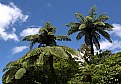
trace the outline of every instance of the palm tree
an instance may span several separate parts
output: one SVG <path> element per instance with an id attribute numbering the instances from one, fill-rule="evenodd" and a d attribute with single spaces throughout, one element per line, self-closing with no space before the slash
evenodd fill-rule
<path id="1" fill-rule="evenodd" d="M 55 40 L 63 41 L 61 40 L 66 41 L 71 41 L 71 39 L 67 36 L 57 36 L 55 35 L 56 29 L 55 27 L 50 24 L 50 22 L 47 22 L 41 29 L 40 27 L 39 34 L 32 35 L 26 36 L 23 38 L 23 41 L 31 41 L 30 45 L 30 49 L 32 49 L 32 48 L 35 43 L 39 43 L 39 46 L 37 47 L 40 47 L 44 45 L 45 44 L 47 46 L 56 46 L 57 45 Z"/>
<path id="2" fill-rule="evenodd" d="M 75 13 L 75 16 L 79 22 L 78 23 L 74 22 L 71 22 L 66 25 L 66 26 L 71 28 L 70 29 L 68 32 L 68 35 L 70 35 L 76 32 L 79 32 L 77 36 L 76 37 L 77 40 L 80 40 L 84 35 L 85 42 L 88 47 L 91 48 L 91 54 L 94 55 L 94 51 L 93 44 L 97 47 L 95 48 L 99 50 L 100 48 L 99 39 L 100 41 L 100 35 L 101 35 L 105 38 L 110 42 L 112 43 L 112 41 L 109 34 L 106 32 L 112 30 L 113 26 L 110 24 L 106 22 L 109 18 L 109 17 L 105 15 L 105 13 L 102 14 L 97 17 L 96 18 L 97 12 L 96 13 L 97 9 L 96 6 L 93 6 L 89 12 L 88 16 L 84 17 L 83 15 L 79 13 Z"/>

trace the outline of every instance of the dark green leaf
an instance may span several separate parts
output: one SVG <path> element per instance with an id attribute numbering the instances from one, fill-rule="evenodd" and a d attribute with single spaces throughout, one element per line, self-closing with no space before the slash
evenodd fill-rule
<path id="1" fill-rule="evenodd" d="M 101 30 L 103 29 L 98 28 L 97 31 L 98 32 L 103 36 L 110 42 L 112 43 L 112 41 L 109 34 L 105 31 Z"/>
<path id="2" fill-rule="evenodd" d="M 77 21 L 78 19 L 81 24 L 84 23 L 84 19 L 83 15 L 79 13 L 75 13 L 75 16 L 77 19 Z"/>
<path id="3" fill-rule="evenodd" d="M 76 28 L 72 28 L 68 31 L 68 35 L 70 35 L 78 31 L 79 31 L 78 27 L 74 27 Z"/>
<path id="4" fill-rule="evenodd" d="M 101 49 L 100 48 L 100 46 L 97 36 L 93 35 L 93 39 L 92 37 L 93 42 L 96 47 L 97 50 Z"/>
<path id="5" fill-rule="evenodd" d="M 79 32 L 76 38 L 78 40 L 79 40 L 84 36 L 84 32 Z"/>

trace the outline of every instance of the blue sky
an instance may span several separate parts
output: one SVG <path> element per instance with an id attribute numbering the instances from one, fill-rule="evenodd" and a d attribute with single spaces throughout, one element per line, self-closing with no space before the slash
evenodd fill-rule
<path id="1" fill-rule="evenodd" d="M 69 22 L 77 22 L 76 17 L 75 19 L 74 13 L 81 13 L 86 16 L 87 15 L 90 8 L 94 5 L 96 5 L 98 9 L 98 15 L 104 12 L 107 12 L 107 15 L 111 18 L 107 21 L 115 26 L 114 31 L 110 32 L 113 42 L 112 44 L 106 41 L 105 39 L 101 40 L 101 49 L 109 49 L 113 51 L 111 52 L 116 52 L 121 50 L 121 42 L 120 37 L 121 39 L 121 32 L 120 34 L 121 28 L 121 4 L 120 6 L 121 0 L 75 0 L 0 0 L 0 79 L 3 73 L 2 72 L 3 67 L 9 62 L 13 60 L 15 60 L 19 58 L 29 51 L 29 42 L 24 42 L 20 40 L 25 36 L 30 34 L 34 34 L 38 32 L 39 28 L 44 25 L 47 21 L 51 22 L 52 25 L 56 26 L 57 30 L 56 34 L 59 35 L 66 35 L 69 28 L 64 25 L 68 23 Z M 78 49 L 83 42 L 83 40 L 77 41 L 75 40 L 75 36 L 76 34 L 69 36 L 73 39 L 72 40 L 71 42 L 58 42 L 59 45 L 63 45 L 68 46 L 75 49 Z"/>

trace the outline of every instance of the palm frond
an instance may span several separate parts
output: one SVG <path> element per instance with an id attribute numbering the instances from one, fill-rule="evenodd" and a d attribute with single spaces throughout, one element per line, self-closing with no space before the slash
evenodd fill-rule
<path id="1" fill-rule="evenodd" d="M 30 35 L 26 36 L 21 40 L 24 41 L 30 41 L 34 40 L 34 39 L 39 37 L 39 35 L 37 34 L 33 35 Z"/>
<path id="2" fill-rule="evenodd" d="M 100 34 L 98 34 L 95 30 L 94 34 L 98 41 L 99 40 L 101 39 Z"/>
<path id="3" fill-rule="evenodd" d="M 105 31 L 99 28 L 98 27 L 97 32 L 98 32 L 105 38 L 110 42 L 112 43 L 112 41 L 110 35 Z"/>
<path id="4" fill-rule="evenodd" d="M 112 27 L 114 26 L 108 23 L 105 23 L 105 30 L 112 31 L 114 27 Z"/>
<path id="5" fill-rule="evenodd" d="M 22 40 L 23 41 L 31 41 L 32 39 L 30 34 L 29 36 L 25 36 Z"/>
<path id="6" fill-rule="evenodd" d="M 67 36 L 56 36 L 56 40 L 61 41 L 71 41 L 71 39 Z"/>
<path id="7" fill-rule="evenodd" d="M 55 33 L 56 32 L 56 28 L 53 26 L 51 26 L 49 30 L 49 32 L 51 32 Z"/>
<path id="8" fill-rule="evenodd" d="M 104 14 L 106 13 L 104 13 L 100 15 L 99 16 L 94 22 L 100 21 L 104 22 L 110 18 Z"/>
<path id="9" fill-rule="evenodd" d="M 48 27 L 49 29 L 51 25 L 50 22 L 46 22 L 43 27 L 44 28 L 48 29 Z"/>
<path id="10" fill-rule="evenodd" d="M 93 17 L 87 16 L 86 15 L 85 22 L 86 26 L 89 26 L 89 28 L 91 24 L 92 26 L 92 21 L 93 23 L 92 18 Z"/>
<path id="11" fill-rule="evenodd" d="M 82 30 L 87 27 L 86 26 L 85 24 L 81 24 L 79 27 L 79 30 Z"/>
<path id="12" fill-rule="evenodd" d="M 80 23 L 70 22 L 71 23 L 66 24 L 66 26 L 72 28 L 81 26 L 80 25 Z"/>
<path id="13" fill-rule="evenodd" d="M 79 32 L 77 36 L 76 37 L 77 40 L 79 40 L 84 36 L 84 32 Z"/>
<path id="14" fill-rule="evenodd" d="M 95 20 L 97 11 L 97 7 L 95 6 L 94 6 L 90 9 L 89 14 L 89 16 L 92 17 L 93 20 Z"/>
<path id="15" fill-rule="evenodd" d="M 96 35 L 93 35 L 92 39 L 94 44 L 95 45 L 97 50 L 101 49 L 100 48 L 100 45 L 98 39 Z"/>
<path id="16" fill-rule="evenodd" d="M 54 36 L 56 35 L 52 32 L 48 32 L 47 36 L 48 35 L 52 35 Z"/>
<path id="17" fill-rule="evenodd" d="M 83 15 L 79 13 L 75 13 L 75 16 L 78 21 L 79 19 L 80 24 L 84 23 L 84 16 Z"/>
<path id="18" fill-rule="evenodd" d="M 56 31 L 56 30 L 55 26 L 54 26 L 50 24 L 52 23 L 48 22 L 44 24 L 43 28 L 45 28 L 49 31 L 47 32 L 51 32 L 55 33 Z"/>
<path id="19" fill-rule="evenodd" d="M 49 31 L 45 28 L 41 28 L 39 31 L 39 34 L 47 34 L 48 32 Z"/>
<path id="20" fill-rule="evenodd" d="M 113 31 L 113 27 L 114 28 L 111 24 L 107 23 L 104 24 L 106 25 L 95 25 L 96 27 L 95 26 L 96 29 L 95 30 L 99 29 L 109 31 Z"/>
<path id="21" fill-rule="evenodd" d="M 105 23 L 101 21 L 96 22 L 92 23 L 96 26 L 105 26 Z"/>
<path id="22" fill-rule="evenodd" d="M 78 27 L 74 27 L 70 29 L 69 30 L 67 35 L 70 35 L 78 31 L 79 31 Z"/>
<path id="23" fill-rule="evenodd" d="M 92 17 L 88 16 L 86 16 L 85 21 L 90 22 L 92 21 Z"/>

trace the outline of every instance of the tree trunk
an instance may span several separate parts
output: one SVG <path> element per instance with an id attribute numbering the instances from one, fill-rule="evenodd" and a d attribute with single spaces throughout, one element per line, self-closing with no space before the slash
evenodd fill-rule
<path id="1" fill-rule="evenodd" d="M 93 43 L 91 45 L 91 54 L 94 55 Z"/>
<path id="2" fill-rule="evenodd" d="M 91 53 L 94 57 L 94 51 L 92 39 L 92 36 L 90 34 L 90 43 L 91 49 Z"/>
<path id="3" fill-rule="evenodd" d="M 57 77 L 54 70 L 53 63 L 53 57 L 52 54 L 49 58 L 48 63 L 49 61 L 50 71 L 52 81 L 52 84 L 59 84 Z"/>

